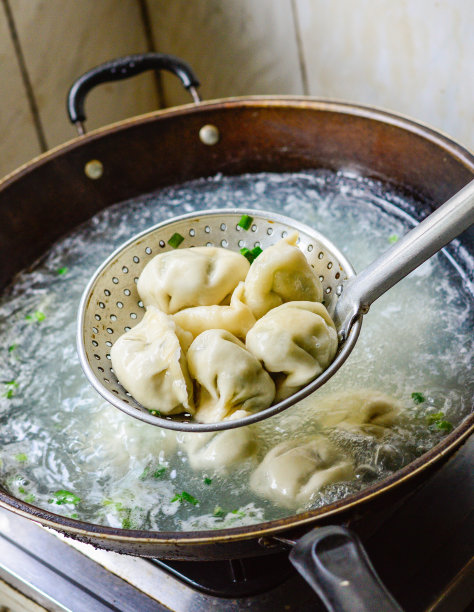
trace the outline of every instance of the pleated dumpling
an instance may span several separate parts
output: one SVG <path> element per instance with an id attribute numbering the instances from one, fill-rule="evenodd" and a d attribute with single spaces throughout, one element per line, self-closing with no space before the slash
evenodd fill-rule
<path id="1" fill-rule="evenodd" d="M 144 268 L 137 283 L 137 290 L 145 306 L 153 305 L 169 315 L 185 308 L 197 306 L 219 304 L 231 294 L 240 281 L 245 279 L 250 265 L 246 258 L 240 254 L 223 248 L 211 247 L 193 247 L 195 248 L 178 249 L 160 254 L 153 258 Z"/>
<path id="2" fill-rule="evenodd" d="M 110 352 L 113 369 L 120 382 L 131 395 L 148 410 L 156 410 L 163 414 L 176 414 L 184 412 L 194 413 L 193 396 L 193 385 L 188 373 L 185 351 L 191 340 L 191 335 L 177 327 L 171 316 L 165 314 L 155 307 L 150 306 L 140 323 L 120 337 L 114 344 Z"/>
<path id="3" fill-rule="evenodd" d="M 356 390 L 334 393 L 320 398 L 315 394 L 312 406 L 314 417 L 322 427 L 335 427 L 350 430 L 355 430 L 374 435 L 381 435 L 389 427 L 396 423 L 402 410 L 402 405 L 398 400 L 380 391 L 367 389 L 354 389 Z"/>
<path id="4" fill-rule="evenodd" d="M 354 467 L 352 461 L 343 455 L 339 449 L 325 437 L 320 435 L 316 435 L 305 439 L 285 441 L 270 450 L 251 476 L 250 483 L 251 489 L 258 495 L 275 503 L 280 506 L 288 508 L 297 508 L 309 503 L 314 496 L 324 487 L 335 482 L 350 480 L 354 474 Z"/>
<path id="5" fill-rule="evenodd" d="M 231 333 L 241 339 L 245 339 L 246 334 L 254 324 L 256 320 L 247 304 L 242 302 L 244 287 L 244 283 L 241 281 L 234 291 L 231 298 L 230 305 L 222 305 L 200 306 L 184 309 L 173 315 L 175 320 L 181 328 L 192 333 L 194 338 L 206 330 L 215 329 L 223 329 Z"/>
<path id="6" fill-rule="evenodd" d="M 198 335 L 191 345 L 187 354 L 189 372 L 199 385 L 196 406 L 195 420 L 206 423 L 222 421 L 237 411 L 243 411 L 242 416 L 246 413 L 254 413 L 270 406 L 275 396 L 275 386 L 270 376 L 263 368 L 259 360 L 246 349 L 244 344 L 229 332 L 222 330 L 208 330 Z"/>
<path id="7" fill-rule="evenodd" d="M 327 368 L 336 354 L 338 342 L 336 329 L 325 307 L 319 302 L 298 301 L 286 303 L 270 311 L 255 323 L 246 336 L 246 347 L 263 363 L 266 370 L 275 376 L 277 388 L 276 399 L 281 400 L 291 395 L 307 384 Z"/>
<path id="8" fill-rule="evenodd" d="M 195 470 L 207 470 L 215 472 L 226 472 L 230 467 L 238 465 L 255 454 L 257 447 L 257 441 L 255 430 L 251 425 L 238 428 L 216 432 L 194 433 L 184 433 L 181 437 L 191 468 Z"/>
<path id="9" fill-rule="evenodd" d="M 245 280 L 245 287 L 244 298 L 257 319 L 266 314 L 269 310 L 289 301 L 310 301 L 321 302 L 323 295 L 323 290 L 321 282 L 302 252 L 296 245 L 299 233 L 295 232 L 270 247 L 265 249 L 252 264 Z"/>

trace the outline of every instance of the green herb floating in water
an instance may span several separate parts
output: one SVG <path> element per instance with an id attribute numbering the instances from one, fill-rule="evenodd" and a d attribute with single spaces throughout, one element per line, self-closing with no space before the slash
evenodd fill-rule
<path id="1" fill-rule="evenodd" d="M 245 214 L 245 215 L 242 216 L 237 225 L 242 228 L 242 229 L 247 230 L 249 229 L 252 223 L 253 219 L 251 216 Z"/>
<path id="2" fill-rule="evenodd" d="M 156 410 L 149 410 L 149 413 L 153 416 L 161 417 L 161 415 L 160 411 Z"/>
<path id="3" fill-rule="evenodd" d="M 431 414 L 427 416 L 428 423 L 435 428 L 441 431 L 449 432 L 453 429 L 453 425 L 448 421 L 445 420 L 445 415 L 442 411 L 437 413 Z"/>
<path id="4" fill-rule="evenodd" d="M 13 344 L 8 347 L 8 352 L 11 353 L 19 346 L 17 344 Z"/>
<path id="5" fill-rule="evenodd" d="M 53 495 L 53 499 L 49 500 L 49 503 L 54 503 L 58 505 L 66 504 L 70 504 L 74 505 L 78 504 L 82 499 L 70 491 L 64 490 L 57 490 Z"/>
<path id="6" fill-rule="evenodd" d="M 57 275 L 65 275 L 68 271 L 68 267 L 62 267 L 57 270 Z"/>
<path id="7" fill-rule="evenodd" d="M 161 467 L 153 471 L 152 470 L 150 466 L 146 467 L 142 473 L 139 477 L 139 479 L 143 481 L 150 477 L 152 477 L 156 479 L 162 478 L 165 473 L 167 468 L 165 467 Z"/>
<path id="8" fill-rule="evenodd" d="M 187 492 L 183 491 L 182 493 L 179 493 L 175 495 L 171 501 L 172 502 L 177 502 L 175 501 L 183 502 L 185 501 L 192 504 L 192 505 L 196 505 L 200 502 L 197 499 Z"/>
<path id="9" fill-rule="evenodd" d="M 20 462 L 26 462 L 28 458 L 26 454 L 24 453 L 20 453 L 15 456 L 15 459 Z"/>
<path id="10" fill-rule="evenodd" d="M 8 399 L 10 399 L 14 396 L 15 392 L 15 391 L 19 386 L 17 382 L 13 380 L 11 381 L 5 381 L 4 384 L 6 388 L 6 392 L 2 396 Z"/>
<path id="11" fill-rule="evenodd" d="M 252 249 L 251 250 L 246 247 L 240 249 L 240 253 L 252 264 L 255 259 L 262 253 L 262 249 L 258 246 L 257 246 Z"/>
<path id="12" fill-rule="evenodd" d="M 425 402 L 426 401 L 424 396 L 422 393 L 418 392 L 415 392 L 411 394 L 411 396 L 415 404 L 420 404 Z"/>
<path id="13" fill-rule="evenodd" d="M 226 514 L 226 513 L 220 506 L 216 506 L 213 513 L 213 516 L 217 518 L 223 518 Z"/>
<path id="14" fill-rule="evenodd" d="M 171 237 L 168 243 L 172 248 L 178 248 L 181 243 L 183 242 L 184 238 L 183 236 L 178 233 L 174 233 Z"/>
<path id="15" fill-rule="evenodd" d="M 391 234 L 388 239 L 389 243 L 393 244 L 393 243 L 397 242 L 399 238 L 398 235 L 394 234 Z"/>
<path id="16" fill-rule="evenodd" d="M 39 311 L 35 311 L 32 315 L 28 315 L 24 318 L 29 322 L 41 322 L 45 320 L 46 316 L 43 312 Z"/>
<path id="17" fill-rule="evenodd" d="M 204 478 L 204 483 L 207 485 L 211 485 L 212 483 L 212 479 L 211 479 L 207 477 Z"/>
<path id="18" fill-rule="evenodd" d="M 231 513 L 236 515 L 241 518 L 245 517 L 246 516 L 245 512 L 241 511 L 237 509 L 233 510 L 232 509 Z"/>

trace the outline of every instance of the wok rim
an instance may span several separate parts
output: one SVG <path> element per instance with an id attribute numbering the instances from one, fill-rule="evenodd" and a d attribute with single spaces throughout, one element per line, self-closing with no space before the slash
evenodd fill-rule
<path id="1" fill-rule="evenodd" d="M 122 120 L 94 129 L 81 136 L 77 136 L 46 151 L 26 162 L 0 179 L 0 190 L 29 171 L 33 170 L 50 160 L 85 143 L 91 142 L 109 133 L 160 119 L 216 109 L 229 110 L 233 107 L 241 108 L 250 107 L 291 107 L 326 112 L 334 112 L 382 122 L 418 135 L 448 151 L 474 173 L 474 153 L 448 135 L 426 123 L 402 114 L 374 106 L 360 104 L 334 99 L 305 96 L 280 96 L 274 95 L 262 96 L 258 95 L 222 98 L 197 103 L 191 103 L 153 111 Z"/>
<path id="2" fill-rule="evenodd" d="M 0 507 L 53 529 L 84 540 L 101 538 L 105 542 L 190 546 L 194 545 L 239 542 L 308 526 L 366 503 L 412 479 L 448 455 L 474 432 L 474 412 L 467 417 L 449 434 L 431 449 L 390 476 L 354 494 L 321 508 L 275 520 L 241 527 L 203 531 L 162 532 L 143 530 L 128 530 L 89 523 L 56 514 L 24 502 L 0 489 Z M 474 174 L 474 156 L 469 149 L 452 138 L 427 124 L 402 114 L 372 106 L 318 97 L 273 95 L 269 96 L 251 96 L 224 98 L 158 110 L 122 120 L 96 129 L 61 144 L 37 156 L 0 179 L 0 190 L 51 160 L 67 152 L 115 131 L 125 130 L 136 125 L 208 110 L 230 110 L 234 108 L 289 108 L 338 113 L 385 123 L 416 135 L 443 149 Z"/>

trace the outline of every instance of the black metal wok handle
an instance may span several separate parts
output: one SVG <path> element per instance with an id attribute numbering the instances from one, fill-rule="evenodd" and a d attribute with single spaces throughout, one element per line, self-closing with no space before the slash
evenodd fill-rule
<path id="1" fill-rule="evenodd" d="M 189 65 L 175 56 L 158 53 L 144 53 L 126 56 L 104 63 L 86 72 L 74 82 L 67 95 L 67 110 L 70 121 L 77 127 L 80 134 L 85 133 L 84 124 L 86 117 L 84 107 L 87 94 L 95 87 L 103 83 L 125 79 L 149 70 L 166 70 L 175 74 L 181 81 L 183 85 L 191 94 L 195 102 L 199 102 L 200 98 L 196 90 L 200 84 Z"/>
<path id="2" fill-rule="evenodd" d="M 290 561 L 318 595 L 330 612 L 403 612 L 386 589 L 371 564 L 364 549 L 357 536 L 344 527 L 338 526 L 330 526 L 315 529 L 296 542 L 289 555 Z"/>

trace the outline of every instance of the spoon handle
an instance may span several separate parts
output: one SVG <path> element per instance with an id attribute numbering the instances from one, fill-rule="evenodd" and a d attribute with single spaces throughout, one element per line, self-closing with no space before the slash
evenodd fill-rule
<path id="1" fill-rule="evenodd" d="M 373 302 L 407 275 L 474 223 L 474 179 L 439 208 L 410 231 L 359 274 L 349 280 L 344 287 L 335 309 L 334 318 L 342 340 L 346 337 L 355 319 L 366 313 Z"/>

